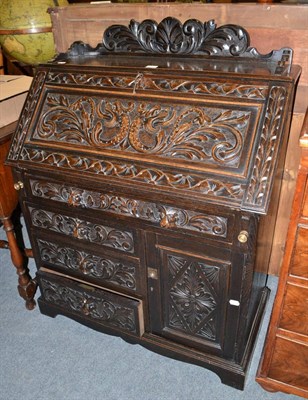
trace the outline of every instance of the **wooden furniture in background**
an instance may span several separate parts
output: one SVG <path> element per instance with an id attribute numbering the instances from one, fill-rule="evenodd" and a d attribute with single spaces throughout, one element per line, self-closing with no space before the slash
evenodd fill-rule
<path id="1" fill-rule="evenodd" d="M 291 47 L 294 51 L 294 63 L 302 66 L 303 70 L 298 86 L 293 114 L 290 137 L 287 153 L 277 222 L 275 232 L 269 269 L 270 274 L 278 275 L 283 256 L 287 229 L 291 207 L 299 161 L 298 138 L 306 109 L 308 96 L 308 51 L 307 47 L 308 39 L 308 9 L 307 5 L 294 4 L 290 5 L 282 4 L 202 4 L 198 3 L 188 4 L 181 3 L 159 4 L 155 3 L 141 4 L 112 4 L 88 5 L 90 4 L 76 5 L 54 9 L 51 13 L 56 46 L 58 52 L 65 52 L 74 41 L 81 40 L 94 46 L 101 41 L 101 31 L 113 24 L 128 24 L 131 19 L 141 21 L 148 18 L 159 21 L 166 17 L 171 15 L 183 21 L 189 18 L 204 20 L 214 19 L 218 26 L 229 23 L 243 26 L 248 30 L 253 44 L 263 54 L 267 53 L 273 49 L 278 49 L 285 46 Z"/>
<path id="2" fill-rule="evenodd" d="M 216 372 L 224 383 L 242 389 L 268 292 L 266 282 L 295 88 L 301 68 L 291 64 L 292 50 L 285 48 L 266 56 L 259 55 L 256 49 L 248 47 L 248 37 L 243 28 L 236 26 L 217 29 L 212 21 L 205 23 L 192 20 L 183 25 L 175 18 L 166 18 L 156 27 L 154 22 L 144 22 L 130 31 L 126 26 L 111 27 L 96 50 L 83 43 L 75 44 L 71 51 L 53 62 L 39 67 L 30 90 L 8 157 L 20 187 L 20 198 L 38 270 L 37 277 L 41 294 L 38 301 L 41 312 L 51 316 L 64 314 L 96 329 L 117 335 L 168 356 L 203 366 Z"/>
<path id="3" fill-rule="evenodd" d="M 18 202 L 18 196 L 14 186 L 13 178 L 11 168 L 4 165 L 5 160 L 11 143 L 11 139 L 17 125 L 17 121 L 0 129 L 0 220 L 6 233 L 8 241 L 0 241 L 0 248 L 7 248 L 10 250 L 12 262 L 16 269 L 18 276 L 18 290 L 20 295 L 26 302 L 26 307 L 32 310 L 35 306 L 35 302 L 33 299 L 36 288 L 36 283 L 31 278 L 25 265 L 25 255 L 21 250 L 17 242 L 11 217 L 17 206 Z M 30 251 L 28 251 L 27 256 L 31 255 Z"/>
<path id="4" fill-rule="evenodd" d="M 307 112 L 300 139 L 301 153 L 301 161 L 298 173 L 296 188 L 288 233 L 285 253 L 276 296 L 265 344 L 256 379 L 265 389 L 272 391 L 281 391 L 308 398 L 308 110 Z"/>
<path id="5" fill-rule="evenodd" d="M 0 46 L 0 74 L 3 75 L 4 73 L 4 63 L 2 51 Z"/>

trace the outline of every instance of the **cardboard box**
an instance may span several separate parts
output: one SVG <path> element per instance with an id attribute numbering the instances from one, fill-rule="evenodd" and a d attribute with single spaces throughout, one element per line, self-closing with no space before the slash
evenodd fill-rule
<path id="1" fill-rule="evenodd" d="M 32 77 L 21 75 L 0 75 L 0 128 L 18 120 L 25 100 L 32 81 Z"/>

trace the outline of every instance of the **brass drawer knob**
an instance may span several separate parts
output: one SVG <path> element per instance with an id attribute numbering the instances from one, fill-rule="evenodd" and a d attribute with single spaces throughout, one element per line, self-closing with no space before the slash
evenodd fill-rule
<path id="1" fill-rule="evenodd" d="M 246 243 L 248 239 L 249 234 L 248 233 L 248 232 L 244 230 L 240 232 L 238 236 L 238 241 L 241 243 Z"/>
<path id="2" fill-rule="evenodd" d="M 158 279 L 158 273 L 157 269 L 153 268 L 148 268 L 148 277 L 152 279 Z"/>
<path id="3" fill-rule="evenodd" d="M 18 181 L 18 182 L 14 184 L 14 189 L 17 191 L 21 190 L 24 186 L 23 182 L 22 181 Z"/>

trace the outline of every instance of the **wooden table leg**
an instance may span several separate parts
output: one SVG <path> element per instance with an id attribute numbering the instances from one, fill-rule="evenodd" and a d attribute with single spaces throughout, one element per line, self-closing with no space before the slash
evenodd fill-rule
<path id="1" fill-rule="evenodd" d="M 34 296 L 36 291 L 37 285 L 35 280 L 31 279 L 27 266 L 27 260 L 31 255 L 31 249 L 25 249 L 24 246 L 20 221 L 20 211 L 18 207 L 18 196 L 14 186 L 14 180 L 11 169 L 5 165 L 5 160 L 10 147 L 11 139 L 17 125 L 17 121 L 13 123 L 0 128 L 0 220 L 3 224 L 3 227 L 7 237 L 8 241 L 0 240 L 0 248 L 8 249 L 10 250 L 12 262 L 16 269 L 18 277 L 18 291 L 20 295 L 26 302 L 26 308 L 32 310 L 35 306 Z"/>
<path id="2" fill-rule="evenodd" d="M 37 288 L 37 284 L 35 280 L 31 279 L 31 277 L 28 270 L 25 266 L 25 259 L 23 254 L 17 243 L 14 230 L 14 227 L 12 223 L 11 218 L 7 217 L 5 218 L 1 218 L 1 221 L 8 240 L 8 247 L 10 251 L 13 265 L 15 266 L 18 277 L 18 290 L 19 294 L 26 302 L 26 308 L 30 310 L 34 309 L 36 304 L 34 297 Z M 5 244 L 2 246 L 5 247 Z"/>

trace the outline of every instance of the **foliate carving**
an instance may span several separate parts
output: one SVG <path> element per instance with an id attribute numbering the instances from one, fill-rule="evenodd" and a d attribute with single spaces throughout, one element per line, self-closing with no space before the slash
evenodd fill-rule
<path id="1" fill-rule="evenodd" d="M 210 340 L 215 341 L 217 336 L 216 320 L 217 306 L 217 301 L 220 283 L 219 274 L 219 267 L 208 265 L 203 262 L 189 260 L 179 256 L 168 255 L 168 262 L 169 276 L 168 280 L 169 300 L 169 326 L 173 328 L 182 330 L 189 334 L 193 334 Z"/>
<path id="2" fill-rule="evenodd" d="M 19 158 L 19 154 L 27 133 L 32 117 L 34 111 L 46 76 L 46 72 L 40 70 L 35 76 L 33 80 L 26 100 L 24 106 L 24 108 L 17 126 L 16 133 L 13 139 L 8 156 L 8 160 L 16 160 Z"/>
<path id="3" fill-rule="evenodd" d="M 30 182 L 32 194 L 37 197 L 49 199 L 68 204 L 77 207 L 92 209 L 96 209 L 126 216 L 137 218 L 159 224 L 163 227 L 170 228 L 180 228 L 222 237 L 226 237 L 228 221 L 225 217 L 204 214 L 178 208 L 119 196 L 81 189 L 64 184 L 59 184 L 31 179 Z"/>
<path id="4" fill-rule="evenodd" d="M 138 90 L 151 90 L 169 92 L 190 93 L 196 95 L 205 95 L 231 97 L 240 98 L 259 99 L 261 100 L 266 98 L 268 91 L 268 86 L 260 86 L 245 84 L 218 82 L 195 81 L 182 79 L 156 78 L 142 74 L 141 79 L 137 79 L 137 76 L 132 77 L 122 76 L 108 76 L 104 75 L 80 74 L 65 72 L 49 72 L 45 82 L 56 84 L 65 84 L 82 85 L 107 88 L 114 88 Z M 140 77 L 139 73 L 138 78 Z"/>
<path id="5" fill-rule="evenodd" d="M 250 41 L 249 34 L 243 27 L 236 25 L 224 25 L 217 28 L 214 20 L 207 21 L 203 23 L 195 19 L 188 20 L 183 24 L 175 18 L 167 17 L 159 23 L 155 21 L 148 19 L 140 23 L 132 19 L 128 27 L 123 25 L 113 25 L 106 29 L 103 36 L 103 42 L 99 44 L 94 48 L 89 45 L 79 41 L 74 43 L 68 51 L 69 57 L 82 56 L 95 56 L 107 53 L 143 53 L 171 55 L 183 55 L 194 54 L 208 56 L 222 56 L 254 58 L 279 62 L 282 65 L 287 64 L 291 64 L 292 58 L 292 50 L 288 48 L 284 48 L 262 56 L 255 48 L 249 47 Z M 280 73 L 283 68 L 280 65 Z"/>
<path id="6" fill-rule="evenodd" d="M 213 20 L 203 23 L 194 19 L 187 20 L 183 25 L 180 21 L 174 18 L 168 17 L 158 23 L 152 20 L 145 20 L 140 23 L 132 20 L 128 27 L 119 25 L 114 25 L 105 30 L 103 38 L 103 46 L 107 51 L 122 52 L 141 52 L 167 54 L 194 54 L 199 53 L 211 55 L 239 55 L 247 50 L 249 43 L 249 35 L 243 28 L 233 25 L 227 25 L 217 28 Z"/>
<path id="7" fill-rule="evenodd" d="M 254 99 L 265 99 L 268 91 L 268 86 L 262 86 L 256 87 L 256 85 L 243 84 L 219 82 L 203 82 L 178 79 L 159 79 L 145 76 L 136 87 L 136 89 L 144 89 L 157 90 L 166 92 L 170 91 L 171 92 L 190 93 L 196 95 L 208 95 L 217 96 L 234 97 Z"/>
<path id="8" fill-rule="evenodd" d="M 78 272 L 88 276 L 100 279 L 132 290 L 136 290 L 136 270 L 135 266 L 126 262 L 114 261 L 105 257 L 101 257 L 82 251 L 65 246 L 58 245 L 49 241 L 42 240 L 38 240 L 38 245 L 42 261 L 47 262 L 53 265 Z"/>
<path id="9" fill-rule="evenodd" d="M 37 227 L 54 231 L 81 240 L 85 240 L 94 243 L 99 243 L 105 246 L 115 248 L 124 251 L 132 253 L 134 252 L 134 247 L 133 236 L 130 232 L 122 231 L 98 224 L 94 224 L 90 222 L 79 219 L 39 209 L 29 208 L 32 222 L 33 225 Z"/>
<path id="10" fill-rule="evenodd" d="M 243 197 L 245 185 L 240 183 L 226 182 L 216 179 L 200 177 L 196 175 L 183 174 L 178 172 L 174 173 L 166 172 L 157 168 L 147 168 L 129 163 L 110 161 L 106 159 L 102 160 L 84 156 L 70 155 L 58 152 L 53 152 L 46 150 L 40 150 L 30 147 L 24 146 L 22 150 L 21 159 L 24 161 L 31 161 L 32 163 L 43 164 L 59 167 L 63 169 L 82 171 L 97 175 L 100 174 L 106 177 L 117 178 L 132 182 L 139 182 L 164 188 L 164 187 L 196 193 L 205 194 L 210 197 L 227 199 L 231 201 L 239 202 Z"/>
<path id="11" fill-rule="evenodd" d="M 231 110 L 211 107 L 200 107 L 188 105 L 172 105 L 116 99 L 104 99 L 93 97 L 70 95 L 48 94 L 40 119 L 33 135 L 34 139 L 92 146 L 105 149 L 153 155 L 166 158 L 177 158 L 186 160 L 218 164 L 230 164 L 234 167 L 238 166 L 243 147 L 243 141 L 246 135 L 252 111 Z"/>
<path id="12" fill-rule="evenodd" d="M 92 290 L 93 294 L 79 291 L 63 285 L 59 283 L 51 282 L 45 279 L 40 279 L 40 288 L 46 301 L 61 307 L 84 315 L 98 322 L 106 323 L 110 326 L 126 330 L 127 331 L 137 333 L 134 309 L 117 304 L 112 301 L 104 299 L 101 293 L 97 290 Z"/>
<path id="13" fill-rule="evenodd" d="M 52 71 L 48 73 L 46 80 L 47 83 L 60 84 L 80 85 L 93 86 L 112 88 L 119 88 L 123 89 L 132 88 L 135 86 L 135 77 L 121 76 L 96 75 L 84 73 L 82 74 L 78 74 L 66 72 L 52 72 Z"/>
<path id="14" fill-rule="evenodd" d="M 273 177 L 273 173 L 275 166 L 274 160 L 279 148 L 280 139 L 282 128 L 282 117 L 286 99 L 286 89 L 283 87 L 275 86 L 271 88 L 269 96 L 267 108 L 261 135 L 250 182 L 245 196 L 244 207 L 257 206 L 262 209 L 267 202 L 267 197 L 269 194 L 267 188 L 271 185 L 271 181 Z"/>

